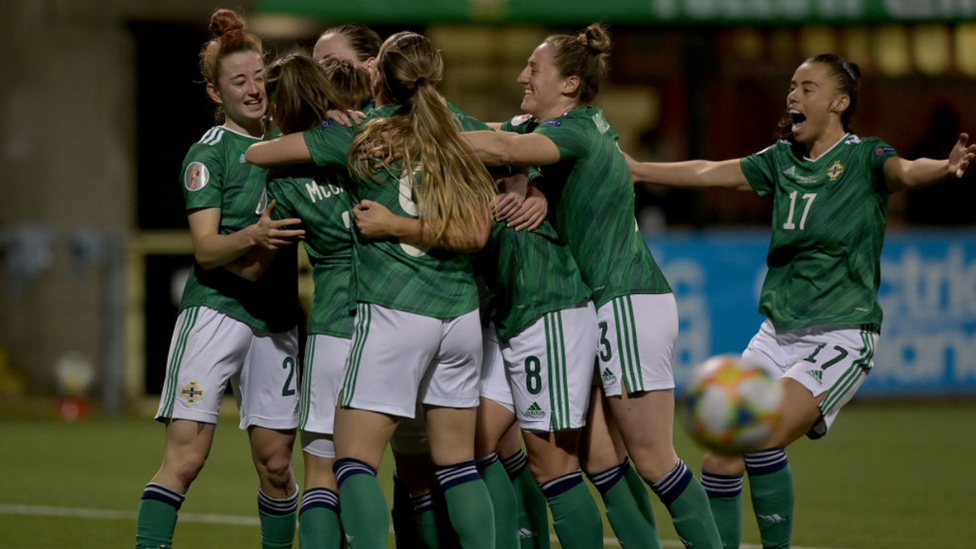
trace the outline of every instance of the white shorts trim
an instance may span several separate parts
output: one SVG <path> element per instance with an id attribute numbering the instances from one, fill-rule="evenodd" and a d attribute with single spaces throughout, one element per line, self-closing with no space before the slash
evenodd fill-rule
<path id="1" fill-rule="evenodd" d="M 301 390 L 299 429 L 305 432 L 333 435 L 335 413 L 351 340 L 322 334 L 309 335 L 306 344 Z"/>
<path id="2" fill-rule="evenodd" d="M 501 350 L 501 346 L 494 325 L 490 322 L 483 330 L 483 358 L 481 376 L 480 394 L 482 398 L 492 400 L 505 408 L 515 415 L 514 402 L 507 372 Z"/>
<path id="3" fill-rule="evenodd" d="M 272 429 L 294 429 L 298 423 L 298 393 L 299 371 L 296 360 L 298 342 L 297 329 L 281 333 L 268 333 L 257 330 L 220 312 L 204 307 L 191 307 L 182 311 L 178 317 L 169 352 L 166 375 L 156 419 L 184 419 L 216 424 L 221 400 L 229 381 L 240 411 L 240 429 L 256 426 Z"/>
<path id="4" fill-rule="evenodd" d="M 596 313 L 593 303 L 588 301 L 580 305 L 546 314 L 534 321 L 503 345 L 501 351 L 504 358 L 519 424 L 523 430 L 551 432 L 583 428 L 592 384 L 593 360 L 597 342 L 595 337 Z"/>
<path id="5" fill-rule="evenodd" d="M 440 319 L 392 309 L 373 304 L 360 303 L 357 307 L 357 315 L 340 402 L 342 406 L 385 413 L 402 417 L 415 417 L 416 403 L 457 408 L 472 408 L 478 405 L 482 348 L 481 321 L 477 310 L 452 319 Z"/>
<path id="6" fill-rule="evenodd" d="M 814 327 L 796 330 L 777 331 L 770 320 L 765 320 L 743 354 L 743 359 L 761 365 L 777 378 L 787 377 L 800 383 L 816 398 L 826 393 L 820 405 L 822 418 L 808 434 L 812 439 L 826 435 L 840 410 L 854 395 L 873 366 L 873 359 L 879 335 L 871 329 L 844 327 Z"/>
<path id="7" fill-rule="evenodd" d="M 661 294 L 633 294 L 615 298 L 598 309 L 598 346 L 596 354 L 598 361 L 598 373 L 603 385 L 606 396 L 620 396 L 625 385 L 628 395 L 646 391 L 674 389 L 674 379 L 672 365 L 675 343 L 678 333 L 677 305 L 673 293 Z"/>

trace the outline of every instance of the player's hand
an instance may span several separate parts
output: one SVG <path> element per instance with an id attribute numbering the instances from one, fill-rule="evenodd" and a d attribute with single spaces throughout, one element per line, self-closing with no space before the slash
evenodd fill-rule
<path id="1" fill-rule="evenodd" d="M 276 206 L 276 202 L 273 198 L 261 215 L 257 223 L 251 226 L 252 230 L 252 236 L 260 247 L 271 250 L 276 250 L 281 246 L 291 245 L 304 239 L 305 230 L 300 229 L 285 229 L 289 226 L 299 225 L 303 222 L 297 218 L 289 218 L 277 220 L 272 219 L 271 214 Z"/>
<path id="2" fill-rule="evenodd" d="M 514 228 L 517 231 L 526 230 L 535 230 L 545 219 L 548 212 L 548 202 L 544 194 L 533 186 L 528 186 L 527 195 L 525 200 L 519 209 L 508 222 L 506 226 Z"/>
<path id="3" fill-rule="evenodd" d="M 396 216 L 380 203 L 369 200 L 363 200 L 353 208 L 353 212 L 355 219 L 356 228 L 362 236 L 371 239 L 379 239 L 391 236 L 391 229 Z"/>
<path id="4" fill-rule="evenodd" d="M 527 175 L 521 174 L 514 174 L 516 175 L 496 178 L 496 183 L 498 187 L 499 191 L 496 197 L 496 206 L 494 219 L 497 221 L 506 221 L 515 214 L 525 201 L 528 181 Z"/>
<path id="5" fill-rule="evenodd" d="M 957 178 L 962 178 L 971 163 L 976 156 L 976 144 L 967 145 L 968 137 L 968 133 L 961 133 L 957 142 L 953 148 L 949 156 L 947 170 L 950 177 L 954 175 Z"/>
<path id="6" fill-rule="evenodd" d="M 350 127 L 361 122 L 367 118 L 367 115 L 361 111 L 351 110 L 344 111 L 336 109 L 331 109 L 326 112 L 326 116 L 330 119 L 343 126 Z"/>

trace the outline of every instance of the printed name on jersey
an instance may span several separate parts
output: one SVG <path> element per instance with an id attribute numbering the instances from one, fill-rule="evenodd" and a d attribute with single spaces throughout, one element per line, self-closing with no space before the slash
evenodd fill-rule
<path id="1" fill-rule="evenodd" d="M 562 125 L 562 121 L 557 119 L 551 119 L 542 123 L 542 125 L 547 126 L 553 126 L 558 127 Z"/>
<path id="2" fill-rule="evenodd" d="M 513 117 L 510 121 L 510 124 L 517 127 L 527 122 L 532 119 L 532 114 L 522 114 Z"/>
<path id="3" fill-rule="evenodd" d="M 601 133 L 606 133 L 610 129 L 610 125 L 605 119 L 602 113 L 598 112 L 592 116 L 591 119 Z"/>
<path id="4" fill-rule="evenodd" d="M 826 173 L 831 181 L 835 181 L 844 171 L 844 167 L 840 161 L 835 161 L 833 165 L 828 169 Z"/>
<path id="5" fill-rule="evenodd" d="M 208 168 L 203 163 L 197 162 L 191 162 L 186 168 L 184 174 L 184 185 L 187 190 L 193 192 L 198 191 L 205 187 L 209 182 L 210 176 Z"/>
<path id="6" fill-rule="evenodd" d="M 893 147 L 889 146 L 886 146 L 882 147 L 876 148 L 874 152 L 875 156 L 880 156 L 886 153 L 895 153 L 895 149 Z"/>

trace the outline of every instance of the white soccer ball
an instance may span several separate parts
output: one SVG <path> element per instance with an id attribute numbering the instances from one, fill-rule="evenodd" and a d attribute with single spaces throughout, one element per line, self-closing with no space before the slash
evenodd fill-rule
<path id="1" fill-rule="evenodd" d="M 694 369 L 686 394 L 684 417 L 686 427 L 693 438 L 708 449 L 725 454 L 739 454 L 757 451 L 766 443 L 780 418 L 782 406 L 782 386 L 761 367 L 746 363 L 738 355 L 720 355 L 709 359 Z"/>

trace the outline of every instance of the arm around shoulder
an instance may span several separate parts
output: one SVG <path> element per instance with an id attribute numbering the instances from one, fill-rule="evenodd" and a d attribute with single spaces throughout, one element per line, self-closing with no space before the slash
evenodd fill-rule
<path id="1" fill-rule="evenodd" d="M 558 162 L 562 156 L 559 149 L 553 141 L 547 137 L 537 133 L 519 134 L 507 132 L 481 131 L 465 132 L 461 135 L 469 142 L 480 160 L 489 166 L 512 165 L 524 167 L 549 165 Z"/>
<path id="2" fill-rule="evenodd" d="M 278 165 L 297 164 L 311 162 L 312 158 L 302 133 L 293 133 L 268 141 L 263 141 L 252 145 L 246 150 L 245 159 L 249 163 L 265 168 Z"/>

